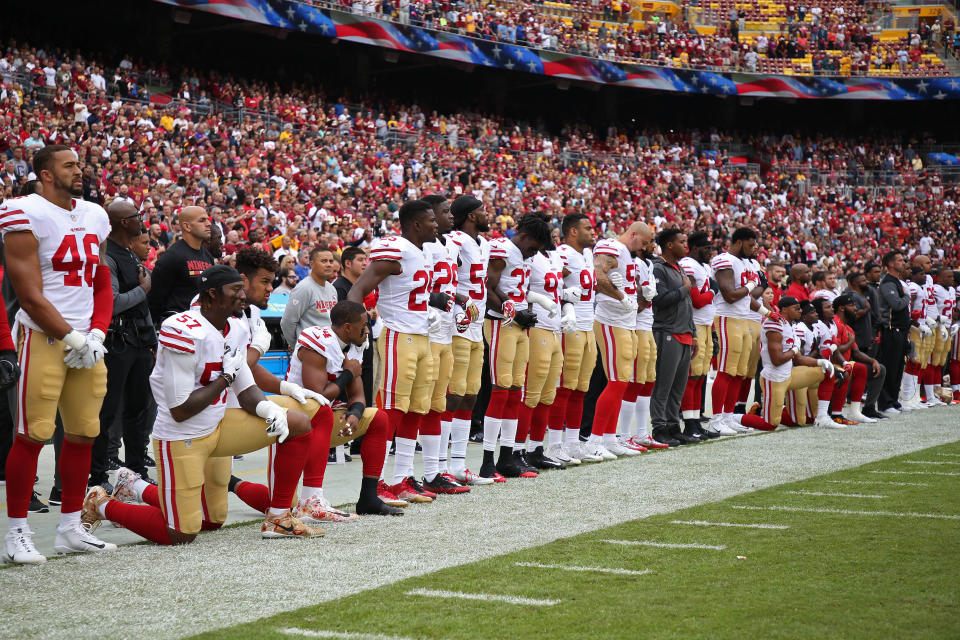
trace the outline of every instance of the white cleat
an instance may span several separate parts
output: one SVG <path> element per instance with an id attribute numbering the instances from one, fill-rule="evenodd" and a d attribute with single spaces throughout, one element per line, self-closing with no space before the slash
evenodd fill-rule
<path id="1" fill-rule="evenodd" d="M 594 456 L 598 457 L 602 460 L 616 460 L 617 456 L 606 448 L 603 444 L 590 445 L 589 443 L 585 445 L 588 452 Z"/>
<path id="2" fill-rule="evenodd" d="M 39 553 L 33 543 L 32 538 L 33 532 L 26 528 L 17 528 L 11 530 L 6 534 L 5 545 L 5 549 L 6 559 L 11 562 L 19 564 L 41 564 L 46 562 L 46 557 Z"/>
<path id="3" fill-rule="evenodd" d="M 752 429 L 740 423 L 740 418 L 734 413 L 732 416 L 724 419 L 724 424 L 730 429 L 734 431 L 738 434 L 752 433 L 754 430 Z"/>
<path id="4" fill-rule="evenodd" d="M 568 465 L 576 464 L 580 464 L 580 460 L 570 457 L 563 448 L 561 444 L 550 445 L 545 451 L 544 455 L 552 459 Z"/>
<path id="5" fill-rule="evenodd" d="M 718 433 L 722 436 L 730 436 L 737 435 L 738 432 L 729 426 L 721 414 L 714 414 L 710 419 L 706 428 L 711 431 Z"/>
<path id="6" fill-rule="evenodd" d="M 945 403 L 938 398 L 934 395 L 925 402 L 922 406 L 930 407 L 934 407 L 945 406 Z"/>
<path id="7" fill-rule="evenodd" d="M 600 456 L 594 455 L 586 444 L 578 441 L 579 442 L 564 444 L 564 449 L 571 458 L 578 459 L 582 463 L 591 463 L 600 462 L 604 459 Z"/>
<path id="8" fill-rule="evenodd" d="M 845 429 L 846 426 L 836 422 L 828 416 L 818 416 L 815 421 L 815 426 L 817 427 L 829 429 Z"/>
<path id="9" fill-rule="evenodd" d="M 903 413 L 901 410 L 891 406 L 891 407 L 888 408 L 883 410 L 882 413 L 889 416 L 896 415 Z"/>
<path id="10" fill-rule="evenodd" d="M 846 419 L 849 420 L 860 423 L 876 423 L 878 419 L 871 418 L 864 415 L 861 410 L 862 404 L 858 402 L 856 403 L 851 403 L 847 411 L 843 414 Z"/>
<path id="11" fill-rule="evenodd" d="M 121 467 L 117 472 L 116 479 L 111 497 L 115 500 L 126 503 L 135 504 L 140 502 L 139 497 L 134 489 L 134 483 L 142 477 L 138 474 L 127 468 Z"/>
<path id="12" fill-rule="evenodd" d="M 618 440 L 611 445 L 605 445 L 608 451 L 619 457 L 625 456 L 630 457 L 640 455 L 640 452 L 635 449 L 623 446 Z"/>
<path id="13" fill-rule="evenodd" d="M 492 484 L 495 482 L 493 478 L 487 478 L 474 473 L 468 469 L 463 470 L 465 471 L 455 472 L 451 472 L 451 474 L 460 484 L 472 486 L 479 486 Z"/>
<path id="14" fill-rule="evenodd" d="M 78 521 L 63 528 L 58 525 L 54 548 L 58 554 L 113 551 L 118 548 L 115 544 L 102 541 L 88 531 L 84 524 Z"/>

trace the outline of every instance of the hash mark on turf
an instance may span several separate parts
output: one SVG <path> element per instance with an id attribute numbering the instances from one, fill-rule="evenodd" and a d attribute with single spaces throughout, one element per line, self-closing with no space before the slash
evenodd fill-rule
<path id="1" fill-rule="evenodd" d="M 492 601 L 501 602 L 511 604 L 537 606 L 552 606 L 560 603 L 560 600 L 540 599 L 535 599 L 516 596 L 507 596 L 495 594 L 473 593 L 467 593 L 455 591 L 437 590 L 419 588 L 405 592 L 405 595 L 413 595 L 429 597 L 446 598 L 455 598 L 471 600 Z"/>
<path id="2" fill-rule="evenodd" d="M 876 480 L 872 481 L 866 480 L 828 480 L 825 482 L 843 484 L 881 484 L 901 486 L 929 486 L 929 483 L 919 482 L 908 482 L 894 481 Z"/>
<path id="3" fill-rule="evenodd" d="M 901 517 L 912 517 L 941 519 L 960 520 L 960 515 L 948 514 L 939 514 L 908 512 L 874 511 L 858 510 L 847 510 L 841 509 L 819 508 L 792 507 L 775 505 L 771 506 L 731 505 L 736 509 L 759 510 L 785 511 L 792 512 L 827 513 L 853 515 L 871 515 Z"/>
<path id="4" fill-rule="evenodd" d="M 902 460 L 901 462 L 908 464 L 919 464 L 942 465 L 954 465 L 952 466 L 960 465 L 960 462 L 948 461 L 938 461 L 916 460 Z"/>
<path id="5" fill-rule="evenodd" d="M 283 634 L 304 637 L 323 638 L 345 640 L 414 640 L 409 638 L 393 635 L 373 634 L 353 632 L 344 632 L 325 630 L 314 630 L 295 628 L 286 628 L 278 630 Z"/>
<path id="6" fill-rule="evenodd" d="M 724 545 L 710 545 L 694 543 L 669 543 L 653 541 L 621 540 L 605 539 L 599 541 L 607 543 L 629 546 L 646 546 L 662 548 L 685 549 L 698 549 L 721 550 L 727 549 Z"/>
<path id="7" fill-rule="evenodd" d="M 868 473 L 879 474 L 889 474 L 912 475 L 928 475 L 951 476 L 960 476 L 960 473 L 954 472 L 926 471 L 906 471 L 884 470 L 872 470 Z"/>
<path id="8" fill-rule="evenodd" d="M 878 499 L 882 498 L 886 498 L 889 496 L 877 494 L 853 494 L 830 492 L 825 492 L 801 490 L 790 490 L 785 493 L 800 495 L 818 496 L 837 497 L 860 498 L 874 498 Z"/>
<path id="9" fill-rule="evenodd" d="M 960 457 L 960 453 L 946 453 L 940 452 L 936 454 L 940 456 L 951 457 Z"/>
<path id="10" fill-rule="evenodd" d="M 719 522 L 672 520 L 670 524 L 679 524 L 701 526 L 734 527 L 739 528 L 774 529 L 783 530 L 790 528 L 786 525 L 781 525 L 758 523 L 739 523 Z"/>
<path id="11" fill-rule="evenodd" d="M 575 566 L 556 564 L 545 564 L 526 562 L 516 562 L 515 566 L 548 569 L 555 569 L 576 572 L 592 572 L 607 573 L 621 575 L 646 575 L 652 573 L 650 569 L 640 570 L 632 570 L 619 568 L 589 567 Z"/>

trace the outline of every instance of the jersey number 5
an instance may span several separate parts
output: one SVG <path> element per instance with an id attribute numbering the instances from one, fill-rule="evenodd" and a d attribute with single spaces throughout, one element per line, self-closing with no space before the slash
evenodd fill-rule
<path id="1" fill-rule="evenodd" d="M 93 286 L 94 270 L 99 262 L 99 242 L 96 234 L 87 234 L 83 237 L 82 244 L 83 253 L 78 245 L 76 236 L 71 234 L 64 237 L 61 243 L 52 257 L 51 263 L 54 270 L 64 272 L 63 284 L 70 287 Z M 81 280 L 81 270 L 83 270 L 83 275 Z"/>

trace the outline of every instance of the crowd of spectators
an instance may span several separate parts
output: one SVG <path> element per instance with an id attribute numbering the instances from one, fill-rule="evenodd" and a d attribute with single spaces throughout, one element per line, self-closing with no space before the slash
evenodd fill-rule
<path id="1" fill-rule="evenodd" d="M 246 245 L 261 245 L 277 255 L 282 274 L 302 278 L 309 250 L 317 245 L 369 247 L 375 237 L 396 229 L 396 212 L 403 201 L 430 193 L 475 194 L 497 214 L 491 235 L 511 234 L 517 217 L 530 209 L 547 213 L 558 227 L 562 215 L 581 210 L 604 234 L 612 235 L 634 220 L 712 230 L 718 238 L 744 222 L 761 229 L 762 254 L 786 261 L 862 260 L 894 247 L 924 245 L 954 262 L 959 258 L 956 175 L 931 166 L 921 148 L 940 141 L 929 138 L 803 136 L 784 133 L 745 136 L 715 131 L 610 128 L 601 135 L 573 123 L 556 134 L 480 113 L 441 114 L 409 103 L 349 104 L 346 99 L 328 99 L 320 88 L 272 86 L 262 82 L 185 69 L 177 96 L 167 104 L 137 101 L 145 92 L 140 82 L 149 69 L 126 59 L 116 64 L 10 43 L 0 61 L 0 196 L 11 197 L 30 177 L 30 155 L 44 144 L 63 143 L 76 148 L 84 164 L 84 197 L 97 201 L 124 197 L 141 212 L 149 233 L 148 268 L 180 233 L 178 213 L 190 203 L 204 206 L 223 235 L 225 257 Z M 39 68 L 45 84 L 35 86 L 23 78 L 38 77 Z M 149 70 L 155 78 L 169 74 L 161 65 Z"/>

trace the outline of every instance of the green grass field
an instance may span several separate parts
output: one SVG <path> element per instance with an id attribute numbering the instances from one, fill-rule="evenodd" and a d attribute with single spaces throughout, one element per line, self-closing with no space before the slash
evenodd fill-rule
<path id="1" fill-rule="evenodd" d="M 692 508 L 637 520 L 470 564 L 453 567 L 319 604 L 203 634 L 198 638 L 288 638 L 292 637 L 456 639 L 535 638 L 693 638 L 960 638 L 960 443 L 953 443 Z M 541 601 L 521 604 L 437 595 L 410 594 L 417 590 L 514 597 Z M 718 548 L 675 548 L 611 543 L 607 540 L 699 545 Z M 297 582 L 310 580 L 309 574 L 272 577 L 290 582 L 290 606 L 297 604 Z M 678 522 L 772 525 L 783 528 L 687 525 Z M 477 540 L 477 544 L 496 545 L 496 540 Z M 451 537 L 456 535 L 456 524 L 449 524 Z M 595 569 L 619 569 L 615 574 Z"/>

